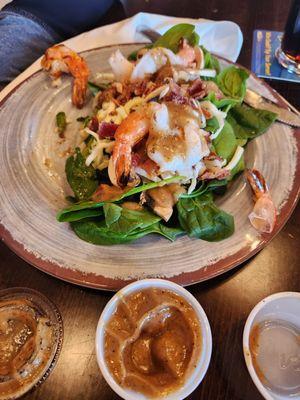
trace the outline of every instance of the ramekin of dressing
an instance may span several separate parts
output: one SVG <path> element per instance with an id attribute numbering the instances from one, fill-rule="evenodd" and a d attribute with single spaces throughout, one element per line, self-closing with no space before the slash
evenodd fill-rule
<path id="1" fill-rule="evenodd" d="M 270 400 L 288 400 L 286 399 L 300 400 L 300 293 L 292 292 L 280 292 L 272 295 L 264 299 L 256 305 L 249 315 L 245 325 L 243 336 L 243 348 L 246 364 L 251 377 L 257 388 L 265 399 Z"/>
<path id="2" fill-rule="evenodd" d="M 209 322 L 203 309 L 198 302 L 187 290 L 176 284 L 166 280 L 158 279 L 145 279 L 133 283 L 120 290 L 107 304 L 102 313 L 98 323 L 96 334 L 96 352 L 98 364 L 103 376 L 112 389 L 125 400 L 161 399 L 168 400 L 181 400 L 187 397 L 200 383 L 204 377 L 210 361 L 212 349 L 212 340 Z"/>

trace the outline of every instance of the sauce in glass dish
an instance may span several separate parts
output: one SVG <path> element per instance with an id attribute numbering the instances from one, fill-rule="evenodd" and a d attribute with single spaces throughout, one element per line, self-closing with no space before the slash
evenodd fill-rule
<path id="1" fill-rule="evenodd" d="M 119 304 L 105 327 L 104 344 L 104 358 L 110 372 L 120 386 L 143 394 L 149 397 L 156 397 L 160 398 L 176 390 L 183 385 L 196 367 L 201 353 L 202 339 L 200 323 L 195 311 L 187 301 L 179 295 L 171 291 L 158 288 L 152 288 L 139 291 L 120 298 Z"/>
<path id="2" fill-rule="evenodd" d="M 47 376 L 53 368 L 61 347 L 62 337 L 62 327 L 60 314 L 51 302 L 39 293 L 28 289 L 16 288 L 0 291 L 0 399 L 14 399 L 22 395 Z"/>

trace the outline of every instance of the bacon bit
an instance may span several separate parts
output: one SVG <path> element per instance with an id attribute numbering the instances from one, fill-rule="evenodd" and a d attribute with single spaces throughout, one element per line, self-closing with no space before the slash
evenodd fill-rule
<path id="1" fill-rule="evenodd" d="M 122 189 L 118 187 L 105 184 L 100 184 L 96 191 L 94 193 L 92 197 L 92 200 L 97 202 L 100 201 L 113 201 L 118 199 L 121 195 L 127 191 L 128 191 L 128 188 Z"/>
<path id="2" fill-rule="evenodd" d="M 99 138 L 104 139 L 102 138 L 113 139 L 117 128 L 118 128 L 119 125 L 114 123 L 101 122 L 98 128 L 98 132 Z"/>
<path id="3" fill-rule="evenodd" d="M 207 93 L 206 92 L 206 86 L 204 82 L 199 78 L 195 80 L 188 89 L 188 94 L 192 97 L 196 99 L 200 99 L 204 97 Z"/>
<path id="4" fill-rule="evenodd" d="M 96 97 L 97 107 L 100 108 L 102 107 L 103 102 L 105 102 L 114 101 L 118 94 L 116 87 L 111 85 L 110 87 L 98 93 Z"/>
<path id="5" fill-rule="evenodd" d="M 230 175 L 230 171 L 225 168 L 216 168 L 215 171 L 207 171 L 202 174 L 199 178 L 201 180 L 209 180 L 214 179 L 221 180 L 229 176 Z"/>
<path id="6" fill-rule="evenodd" d="M 90 120 L 88 124 L 88 128 L 94 132 L 97 132 L 99 127 L 99 123 L 97 117 L 93 116 L 91 120 Z"/>
<path id="7" fill-rule="evenodd" d="M 136 96 L 142 96 L 152 91 L 153 89 L 156 85 L 152 82 L 144 80 L 137 82 L 124 84 L 123 87 L 122 94 L 117 95 L 116 94 L 115 99 L 118 103 L 119 104 L 123 105 L 133 97 Z"/>
<path id="8" fill-rule="evenodd" d="M 165 101 L 171 101 L 178 105 L 182 104 L 189 104 L 190 102 L 190 100 L 186 94 L 180 86 L 173 81 L 171 80 L 169 84 L 169 91 L 165 97 L 164 98 Z"/>

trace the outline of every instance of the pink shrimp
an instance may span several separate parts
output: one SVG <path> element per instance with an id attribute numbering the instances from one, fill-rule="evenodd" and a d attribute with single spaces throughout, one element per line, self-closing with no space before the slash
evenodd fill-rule
<path id="1" fill-rule="evenodd" d="M 82 108 L 86 97 L 87 83 L 88 82 L 89 70 L 85 60 L 75 52 L 64 45 L 56 45 L 49 48 L 42 59 L 41 64 L 46 71 L 49 71 L 52 78 L 57 79 L 64 73 L 70 73 L 74 78 L 74 82 L 72 92 L 72 103 L 78 108 Z"/>
<path id="2" fill-rule="evenodd" d="M 190 46 L 187 41 L 186 39 L 182 39 L 181 46 L 179 52 L 176 54 L 180 57 L 185 61 L 187 65 L 191 64 L 195 61 L 196 57 L 196 55 L 194 47 Z"/>
<path id="3" fill-rule="evenodd" d="M 116 186 L 123 188 L 129 183 L 133 176 L 132 165 L 132 149 L 139 141 L 145 137 L 149 130 L 149 118 L 140 112 L 136 111 L 128 115 L 127 119 L 124 119 L 117 129 L 115 135 L 115 142 L 111 159 L 110 157 L 109 172 L 109 176 L 112 183 Z"/>
<path id="4" fill-rule="evenodd" d="M 253 210 L 249 215 L 249 219 L 253 227 L 260 232 L 267 233 L 271 233 L 274 228 L 276 221 L 276 210 L 275 206 L 271 197 L 266 183 L 264 178 L 260 172 L 254 169 L 249 169 L 245 171 L 245 175 L 252 189 L 254 196 L 255 204 Z"/>

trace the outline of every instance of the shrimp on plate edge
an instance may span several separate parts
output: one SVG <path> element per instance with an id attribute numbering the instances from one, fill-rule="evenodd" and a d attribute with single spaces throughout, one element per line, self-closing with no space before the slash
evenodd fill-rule
<path id="1" fill-rule="evenodd" d="M 264 178 L 262 174 L 258 170 L 254 169 L 247 169 L 245 172 L 245 176 L 254 194 L 254 198 L 255 204 L 252 212 L 248 215 L 251 225 L 258 231 L 262 233 L 271 233 L 273 230 L 276 223 L 276 217 L 277 213 L 276 208 L 270 194 L 268 187 Z"/>
<path id="2" fill-rule="evenodd" d="M 84 104 L 86 96 L 88 77 L 90 72 L 86 62 L 83 58 L 74 51 L 62 44 L 58 44 L 47 49 L 41 61 L 41 65 L 44 70 L 49 71 L 52 78 L 57 79 L 64 73 L 68 73 L 72 75 L 74 79 L 72 91 L 72 103 L 78 108 L 82 108 Z"/>

